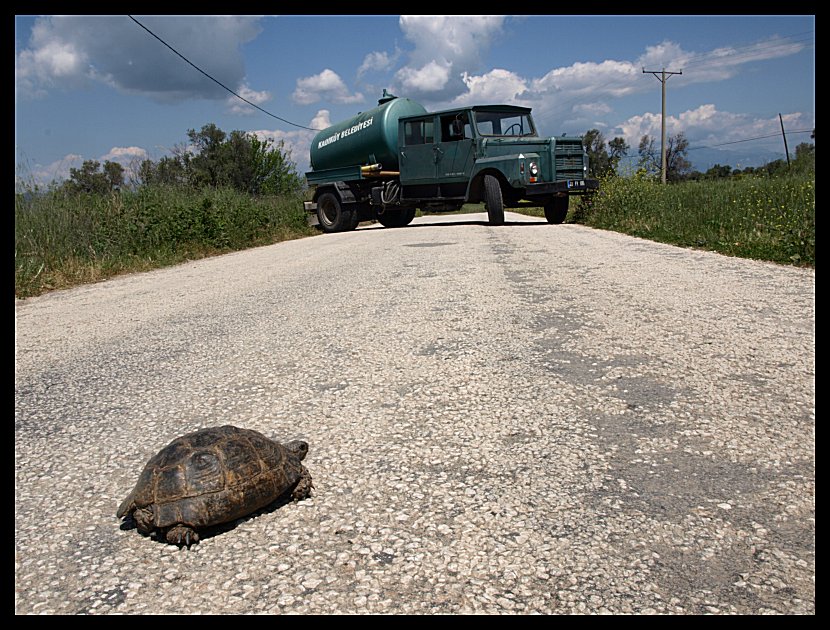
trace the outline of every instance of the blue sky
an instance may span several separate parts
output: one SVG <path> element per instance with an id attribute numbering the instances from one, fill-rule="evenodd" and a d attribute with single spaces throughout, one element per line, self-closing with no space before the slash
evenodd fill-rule
<path id="1" fill-rule="evenodd" d="M 414 99 L 432 111 L 463 104 L 508 103 L 530 106 L 543 135 L 579 134 L 596 127 L 608 138 L 625 137 L 634 156 L 642 134 L 660 138 L 661 93 L 658 78 L 641 70 L 683 71 L 667 81 L 668 134 L 683 131 L 690 142 L 689 156 L 700 169 L 717 161 L 739 166 L 784 156 L 779 114 L 783 117 L 791 153 L 815 125 L 815 15 L 531 16 L 133 16 L 204 71 L 269 112 L 303 127 L 321 128 L 375 106 L 383 89 Z M 246 105 L 209 80 L 125 16 L 15 16 L 15 138 L 17 175 L 43 183 L 64 177 L 84 160 L 113 160 L 128 166 L 146 158 L 159 159 L 187 142 L 187 131 L 213 122 L 226 131 L 239 129 L 284 142 L 301 173 L 308 169 L 308 147 L 314 132 L 275 119 Z"/>

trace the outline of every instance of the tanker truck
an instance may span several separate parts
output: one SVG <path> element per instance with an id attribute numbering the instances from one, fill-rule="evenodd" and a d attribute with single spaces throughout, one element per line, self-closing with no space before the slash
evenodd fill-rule
<path id="1" fill-rule="evenodd" d="M 406 226 L 412 221 L 418 208 L 425 212 L 456 211 L 466 203 L 484 203 L 490 225 L 503 225 L 505 208 L 542 207 L 548 223 L 563 223 L 568 210 L 569 198 L 596 190 L 599 182 L 588 178 L 588 159 L 580 136 L 539 137 L 529 108 L 509 105 L 483 105 L 462 107 L 429 113 L 423 106 L 407 98 L 399 98 L 384 91 L 376 107 L 319 132 L 312 141 L 310 152 L 311 171 L 305 173 L 308 184 L 314 188 L 312 200 L 303 203 L 312 224 L 316 222 L 325 233 L 352 230 L 362 221 L 374 220 L 389 228 Z"/>

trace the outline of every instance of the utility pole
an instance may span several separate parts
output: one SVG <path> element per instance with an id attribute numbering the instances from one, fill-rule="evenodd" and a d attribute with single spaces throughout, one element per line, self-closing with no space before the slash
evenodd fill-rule
<path id="1" fill-rule="evenodd" d="M 658 71 L 647 71 L 643 67 L 643 73 L 650 73 L 660 80 L 662 85 L 662 113 L 661 136 L 661 175 L 662 183 L 666 185 L 667 175 L 666 150 L 667 139 L 666 138 L 666 87 L 667 75 L 682 74 L 682 70 L 677 72 L 667 71 L 663 67 L 658 76 Z"/>
<path id="2" fill-rule="evenodd" d="M 788 169 L 790 166 L 790 158 L 788 150 L 786 135 L 785 136 L 783 121 L 781 113 L 779 113 L 779 119 L 783 138 L 784 142 L 785 151 L 788 165 Z"/>

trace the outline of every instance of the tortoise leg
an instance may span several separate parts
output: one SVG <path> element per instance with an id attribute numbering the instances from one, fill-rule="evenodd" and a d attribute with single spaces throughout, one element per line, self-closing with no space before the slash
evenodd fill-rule
<path id="1" fill-rule="evenodd" d="M 296 485 L 292 492 L 292 498 L 295 502 L 309 497 L 313 488 L 312 479 L 310 474 L 307 469 L 303 468 L 300 479 Z"/>
<path id="2" fill-rule="evenodd" d="M 139 508 L 134 510 L 132 516 L 138 530 L 145 534 L 151 533 L 155 528 L 154 514 L 151 507 Z"/>
<path id="3" fill-rule="evenodd" d="M 199 537 L 197 532 L 190 527 L 179 524 L 170 528 L 166 533 L 166 539 L 168 543 L 177 545 L 181 547 L 184 545 L 188 547 L 199 542 Z"/>

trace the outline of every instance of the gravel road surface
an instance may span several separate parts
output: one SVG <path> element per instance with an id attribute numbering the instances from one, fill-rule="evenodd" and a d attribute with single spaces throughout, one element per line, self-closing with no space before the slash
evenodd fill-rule
<path id="1" fill-rule="evenodd" d="M 423 218 L 400 230 L 372 226 L 249 250 L 15 302 L 15 613 L 201 613 L 505 613 L 814 614 L 815 604 L 815 271 L 691 251 L 574 225 L 552 225 L 508 212 L 505 227 L 490 228 L 481 214 Z M 269 508 L 212 532 L 187 551 L 124 527 L 114 515 L 148 459 L 175 437 L 199 428 L 228 423 L 260 431 L 279 440 L 307 439 L 313 498 Z"/>

